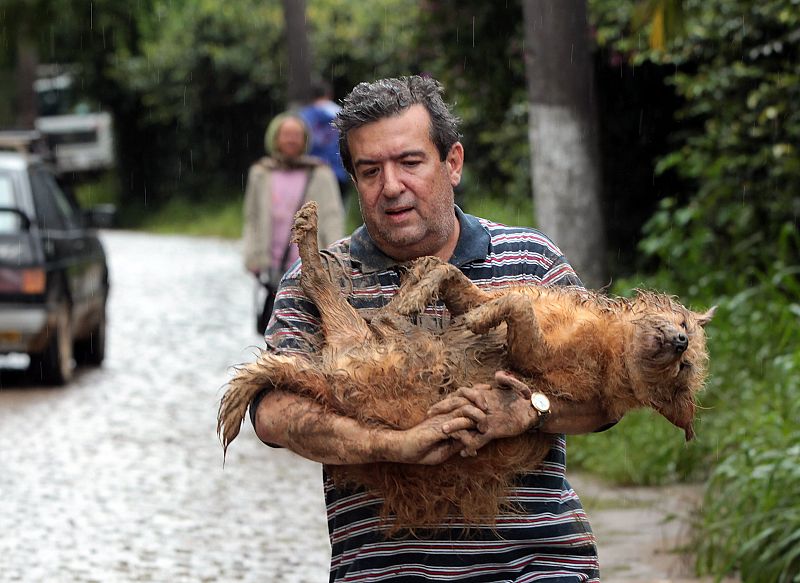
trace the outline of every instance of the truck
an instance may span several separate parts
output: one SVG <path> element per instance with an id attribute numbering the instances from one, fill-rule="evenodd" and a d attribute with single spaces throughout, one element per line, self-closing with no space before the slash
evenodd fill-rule
<path id="1" fill-rule="evenodd" d="M 35 128 L 44 138 L 53 154 L 56 170 L 59 174 L 85 177 L 101 173 L 112 168 L 115 164 L 112 116 L 96 107 L 76 91 L 75 70 L 61 65 L 40 65 L 37 69 L 37 77 L 34 83 L 34 91 L 37 97 L 38 115 L 35 121 Z"/>

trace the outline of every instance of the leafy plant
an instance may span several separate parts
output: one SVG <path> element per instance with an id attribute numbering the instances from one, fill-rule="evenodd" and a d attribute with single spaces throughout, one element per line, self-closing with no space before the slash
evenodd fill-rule
<path id="1" fill-rule="evenodd" d="M 773 0 L 757 4 L 741 1 L 687 2 L 688 9 L 695 15 L 687 27 L 687 35 L 664 55 L 653 53 L 649 56 L 678 64 L 671 82 L 687 103 L 679 115 L 688 128 L 681 136 L 675 150 L 659 162 L 656 172 L 675 171 L 684 178 L 691 192 L 673 192 L 646 226 L 641 251 L 674 268 L 684 286 L 701 280 L 721 292 L 730 271 L 753 274 L 769 271 L 775 245 L 783 244 L 788 264 L 800 262 L 798 240 L 786 234 L 796 230 L 796 218 L 800 209 L 800 159 L 796 154 L 796 144 L 800 142 L 800 111 L 794 106 L 800 99 L 800 4 L 795 0 Z M 717 277 L 707 278 L 708 271 L 717 271 Z"/>
<path id="2" fill-rule="evenodd" d="M 739 571 L 743 581 L 786 583 L 797 581 L 800 576 L 800 508 L 796 503 L 800 495 L 800 446 L 797 442 L 797 428 L 781 424 L 779 419 L 772 418 L 769 429 L 764 435 L 748 436 L 739 449 L 717 466 L 706 489 L 700 533 L 695 543 L 695 549 L 699 556 L 698 565 L 702 573 L 728 573 Z"/>

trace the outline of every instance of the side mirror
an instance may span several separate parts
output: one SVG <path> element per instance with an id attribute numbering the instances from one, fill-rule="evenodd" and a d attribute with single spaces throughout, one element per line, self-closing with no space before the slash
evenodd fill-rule
<path id="1" fill-rule="evenodd" d="M 92 228 L 112 228 L 116 221 L 116 206 L 112 204 L 100 204 L 92 207 L 88 209 L 84 210 L 83 214 L 86 225 Z"/>
<path id="2" fill-rule="evenodd" d="M 29 231 L 31 226 L 31 220 L 25 212 L 20 209 L 13 207 L 0 207 L 0 232 L 5 233 L 12 233 L 22 231 Z"/>

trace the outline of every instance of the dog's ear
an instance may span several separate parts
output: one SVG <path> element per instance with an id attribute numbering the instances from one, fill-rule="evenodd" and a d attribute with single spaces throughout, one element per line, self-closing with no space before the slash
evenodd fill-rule
<path id="1" fill-rule="evenodd" d="M 717 306 L 713 306 L 703 314 L 697 314 L 697 322 L 701 327 L 705 327 L 711 320 L 716 312 Z"/>
<path id="2" fill-rule="evenodd" d="M 693 422 L 695 414 L 696 408 L 693 400 L 687 396 L 667 403 L 663 405 L 653 406 L 656 410 L 674 425 L 684 430 L 685 438 L 687 442 L 694 438 Z"/>

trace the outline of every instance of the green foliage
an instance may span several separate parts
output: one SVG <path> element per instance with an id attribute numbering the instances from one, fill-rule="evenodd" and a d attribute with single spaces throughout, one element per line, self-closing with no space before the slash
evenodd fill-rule
<path id="1" fill-rule="evenodd" d="M 481 196 L 477 193 L 471 193 L 466 195 L 462 203 L 469 213 L 503 224 L 517 226 L 535 227 L 533 216 L 533 205 L 531 197 L 502 199 L 488 196 Z"/>
<path id="2" fill-rule="evenodd" d="M 654 465 L 646 474 L 664 479 L 709 478 L 695 543 L 698 570 L 719 576 L 738 571 L 745 583 L 800 581 L 800 450 L 800 350 L 800 242 L 796 222 L 800 206 L 800 161 L 796 150 L 800 137 L 800 0 L 771 0 L 755 3 L 744 0 L 683 1 L 684 34 L 672 38 L 663 50 L 655 51 L 629 26 L 634 4 L 593 0 L 599 40 L 633 65 L 652 62 L 673 67 L 669 83 L 684 101 L 672 139 L 672 151 L 658 162 L 657 173 L 680 177 L 646 225 L 640 251 L 654 260 L 658 270 L 648 281 L 649 286 L 681 294 L 685 300 L 702 305 L 720 304 L 709 330 L 711 373 L 702 401 L 697 439 L 683 449 L 667 445 L 659 432 L 640 425 L 651 420 L 634 417 L 605 435 L 584 437 L 570 454 L 588 467 L 597 468 L 624 479 L 639 480 L 638 468 Z M 608 451 L 622 452 L 630 463 L 604 462 Z"/>
<path id="3" fill-rule="evenodd" d="M 800 262 L 800 246 L 793 236 L 800 207 L 800 159 L 796 149 L 800 139 L 800 77 L 800 4 L 795 0 L 774 0 L 760 3 L 721 1 L 708 3 L 686 2 L 695 17 L 688 23 L 686 38 L 679 40 L 667 55 L 652 57 L 672 60 L 679 65 L 672 81 L 687 103 L 680 115 L 687 127 L 674 152 L 660 161 L 657 172 L 676 171 L 692 189 L 691 196 L 678 192 L 668 199 L 646 227 L 642 250 L 667 265 L 681 265 L 679 281 L 687 285 L 701 278 L 721 292 L 731 272 L 763 273 L 771 271 L 776 245 L 784 246 L 784 260 L 789 264 Z M 706 278 L 709 265 L 723 267 L 716 278 Z"/>
<path id="4" fill-rule="evenodd" d="M 734 453 L 718 466 L 707 488 L 704 504 L 703 536 L 698 538 L 695 549 L 700 555 L 699 566 L 703 573 L 729 573 L 739 569 L 743 581 L 788 583 L 799 580 L 800 574 L 800 508 L 796 503 L 800 495 L 800 447 L 797 443 L 796 434 L 786 435 L 787 428 L 773 426 L 767 435 L 745 443 L 741 450 Z"/>
<path id="5" fill-rule="evenodd" d="M 119 186 L 117 177 L 113 172 L 109 171 L 102 174 L 93 180 L 83 182 L 74 187 L 75 196 L 80 204 L 83 208 L 89 208 L 96 205 L 107 204 L 119 205 Z"/>
<path id="6" fill-rule="evenodd" d="M 726 326 L 716 331 L 711 352 L 725 357 L 714 368 L 703 402 L 710 410 L 703 429 L 716 438 L 716 449 L 710 465 L 713 469 L 706 492 L 697 545 L 698 565 L 704 572 L 721 573 L 739 570 L 745 582 L 797 581 L 800 576 L 800 558 L 797 552 L 800 533 L 800 449 L 800 304 L 800 268 L 785 267 L 721 302 L 720 316 Z"/>
<path id="7" fill-rule="evenodd" d="M 420 48 L 423 69 L 442 81 L 446 88 L 448 101 L 455 103 L 457 113 L 462 119 L 466 172 L 462 183 L 467 209 L 473 213 L 472 201 L 492 198 L 520 207 L 531 197 L 527 115 L 527 100 L 522 41 L 523 36 L 521 3 L 517 0 L 503 3 L 483 2 L 479 0 L 440 0 L 436 2 L 424 2 L 421 17 L 425 37 Z M 524 220 L 527 225 L 532 221 L 532 215 Z"/>
<path id="8" fill-rule="evenodd" d="M 692 481 L 703 477 L 705 453 L 707 449 L 702 442 L 707 438 L 701 435 L 696 442 L 685 443 L 683 433 L 650 410 L 629 413 L 614 428 L 602 433 L 570 437 L 570 467 L 580 467 L 615 483 L 635 485 L 660 485 L 682 481 Z"/>
<path id="9" fill-rule="evenodd" d="M 282 63 L 282 12 L 279 3 L 252 0 L 221 5 L 217 1 L 205 0 L 201 2 L 161 2 L 156 7 L 158 22 L 146 22 L 139 53 L 121 60 L 109 75 L 129 93 L 140 96 L 142 106 L 146 114 L 140 122 L 161 138 L 155 145 L 159 156 L 153 160 L 154 189 L 149 198 L 155 203 L 175 195 L 186 196 L 198 190 L 205 191 L 205 185 L 215 177 L 223 177 L 237 187 L 248 164 L 263 154 L 263 133 L 270 116 L 280 110 L 285 97 Z"/>
<path id="10" fill-rule="evenodd" d="M 77 2 L 70 0 L 12 0 L 0 17 L 10 14 L 30 24 L 30 34 L 37 40 L 42 60 L 81 64 L 80 85 L 115 115 L 122 203 L 134 215 L 150 212 L 174 197 L 228 196 L 240 189 L 249 165 L 263 154 L 263 135 L 270 118 L 286 108 L 287 63 L 283 11 L 280 0 L 228 2 L 217 0 L 139 0 L 134 3 L 100 0 Z M 337 86 L 339 98 L 357 82 L 373 77 L 415 72 L 415 55 L 417 3 L 407 0 L 375 0 L 368 10 L 355 10 L 347 0 L 317 0 L 306 4 L 314 70 Z M 12 61 L 13 46 L 0 46 L 0 64 Z M 211 187 L 223 180 L 229 188 Z"/>
<path id="11" fill-rule="evenodd" d="M 658 176 L 673 175 L 679 177 L 644 230 L 640 251 L 655 265 L 674 270 L 680 286 L 714 285 L 718 294 L 729 287 L 725 282 L 730 273 L 765 273 L 771 269 L 772 248 L 796 227 L 796 218 L 800 209 L 800 160 L 795 149 L 800 141 L 800 111 L 794 106 L 800 99 L 800 7 L 798 0 L 773 0 L 757 3 L 746 0 L 682 1 L 679 27 L 684 33 L 672 37 L 663 50 L 650 50 L 647 40 L 648 25 L 634 31 L 632 26 L 637 8 L 667 4 L 667 0 L 622 3 L 605 0 L 590 0 L 599 44 L 633 66 L 651 63 L 671 68 L 670 86 L 684 102 L 671 135 L 672 151 L 660 159 L 655 169 Z M 789 238 L 788 263 L 800 261 L 800 248 Z"/>
<path id="12" fill-rule="evenodd" d="M 333 84 L 337 90 L 337 97 L 342 97 L 358 82 L 410 74 L 418 72 L 419 12 L 419 2 L 412 0 L 372 0 L 368 9 L 355 9 L 353 3 L 346 0 L 314 0 L 306 3 L 309 32 L 315 72 Z"/>

